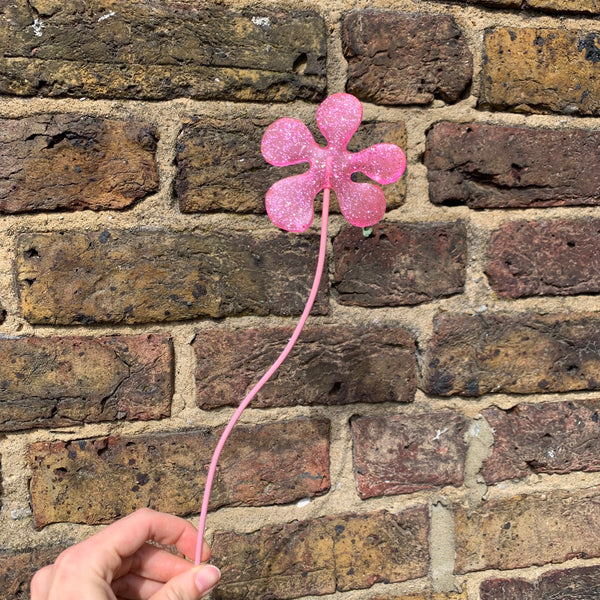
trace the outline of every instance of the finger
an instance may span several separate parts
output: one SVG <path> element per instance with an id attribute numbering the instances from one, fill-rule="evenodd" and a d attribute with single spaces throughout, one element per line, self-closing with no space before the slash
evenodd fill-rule
<path id="1" fill-rule="evenodd" d="M 46 600 L 51 583 L 53 572 L 53 565 L 49 565 L 35 572 L 30 585 L 30 590 L 31 600 Z"/>
<path id="2" fill-rule="evenodd" d="M 157 592 L 149 600 L 197 600 L 207 594 L 218 582 L 221 575 L 219 569 L 212 565 L 202 565 L 191 569 L 170 580 Z"/>
<path id="3" fill-rule="evenodd" d="M 117 597 L 127 600 L 146 600 L 159 591 L 165 585 L 164 582 L 157 581 L 136 575 L 130 573 L 114 581 L 111 585 L 113 591 Z"/>
<path id="4" fill-rule="evenodd" d="M 133 573 L 143 577 L 155 580 L 161 582 L 165 582 L 177 575 L 189 569 L 192 565 L 189 561 L 166 550 L 149 544 L 144 544 L 140 549 L 127 559 L 123 560 L 122 565 L 118 568 L 114 574 L 115 579 L 123 576 L 127 573 Z"/>
<path id="5" fill-rule="evenodd" d="M 112 524 L 91 538 L 81 543 L 90 556 L 98 557 L 99 552 L 107 567 L 113 574 L 120 564 L 123 558 L 131 556 L 148 540 L 153 540 L 164 545 L 175 545 L 177 549 L 190 559 L 194 558 L 197 531 L 193 526 L 182 518 L 144 508 L 139 510 Z M 110 549 L 119 560 L 115 562 L 108 559 L 107 549 Z"/>

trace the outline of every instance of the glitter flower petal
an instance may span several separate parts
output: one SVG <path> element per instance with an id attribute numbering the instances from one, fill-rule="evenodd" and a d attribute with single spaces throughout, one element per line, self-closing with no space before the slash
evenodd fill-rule
<path id="1" fill-rule="evenodd" d="M 268 190 L 265 200 L 266 210 L 271 221 L 278 227 L 287 231 L 296 232 L 302 232 L 309 228 L 313 222 L 314 214 L 313 202 L 315 197 L 323 186 L 315 180 L 311 173 L 308 172 L 300 175 L 288 177 L 278 181 Z"/>
<path id="2" fill-rule="evenodd" d="M 356 153 L 349 152 L 345 147 L 358 128 L 362 119 L 362 106 L 356 98 L 348 94 L 341 93 L 330 96 L 317 108 L 317 125 L 329 143 L 324 149 L 316 143 L 307 127 L 297 119 L 287 118 L 280 119 L 268 127 L 263 137 L 261 148 L 266 161 L 276 166 L 284 166 L 305 162 L 310 164 L 309 170 L 301 176 L 288 177 L 275 183 L 267 193 L 266 202 L 267 212 L 274 224 L 283 229 L 296 232 L 305 231 L 313 222 L 314 196 L 325 187 L 331 188 L 336 194 L 342 214 L 351 224 L 362 227 L 374 226 L 385 214 L 385 200 L 382 190 L 373 184 L 356 183 L 351 180 L 351 175 L 359 170 L 379 184 L 387 184 L 396 181 L 404 172 L 406 165 L 404 151 L 392 144 L 378 144 Z"/>

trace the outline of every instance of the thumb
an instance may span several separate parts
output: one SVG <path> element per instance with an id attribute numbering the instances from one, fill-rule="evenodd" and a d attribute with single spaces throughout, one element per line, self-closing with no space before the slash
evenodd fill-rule
<path id="1" fill-rule="evenodd" d="M 220 580 L 221 574 L 218 568 L 212 565 L 206 564 L 188 570 L 175 577 L 170 580 L 156 593 L 151 598 L 151 600 L 197 600 L 205 596 Z"/>

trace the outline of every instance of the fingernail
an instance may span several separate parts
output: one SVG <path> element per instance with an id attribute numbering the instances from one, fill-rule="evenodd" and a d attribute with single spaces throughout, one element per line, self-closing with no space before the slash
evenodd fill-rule
<path id="1" fill-rule="evenodd" d="M 209 591 L 217 584 L 221 577 L 221 572 L 215 565 L 206 565 L 198 571 L 195 576 L 195 583 L 198 590 L 203 593 Z"/>

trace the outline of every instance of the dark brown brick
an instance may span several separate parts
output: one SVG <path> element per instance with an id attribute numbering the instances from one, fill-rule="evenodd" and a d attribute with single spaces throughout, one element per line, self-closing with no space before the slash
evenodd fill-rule
<path id="1" fill-rule="evenodd" d="M 148 124 L 130 121 L 117 121 L 83 115 L 36 115 L 21 119 L 0 119 L 0 213 L 15 213 L 35 211 L 89 209 L 96 210 L 125 208 L 158 189 L 158 174 L 155 159 L 157 133 L 154 127 Z"/>
<path id="2" fill-rule="evenodd" d="M 546 599 L 559 600 L 591 600 L 600 596 L 600 568 L 596 566 L 559 570 L 555 570 L 544 573 L 537 580 L 529 581 L 518 578 L 496 578 L 483 581 L 480 587 L 480 600 L 542 600 Z"/>
<path id="3" fill-rule="evenodd" d="M 576 557 L 591 558 L 600 556 L 600 541 L 596 532 L 600 524 L 600 489 L 592 488 L 574 492 L 558 491 L 532 495 L 520 495 L 505 499 L 489 500 L 474 510 L 459 507 L 455 511 L 456 537 L 456 573 L 463 573 L 488 569 L 512 569 L 552 563 L 560 563 Z"/>
<path id="4" fill-rule="evenodd" d="M 600 219 L 575 219 L 550 221 L 521 221 L 506 223 L 492 235 L 487 254 L 486 272 L 493 290 L 501 297 L 515 298 L 539 295 L 570 295 L 588 293 L 597 293 L 600 289 L 600 257 L 597 252 L 600 236 Z"/>
<path id="5" fill-rule="evenodd" d="M 598 205 L 600 196 L 600 133 L 583 129 L 554 130 L 467 123 L 442 122 L 434 126 L 427 135 L 425 161 L 428 171 L 430 198 L 434 204 L 465 204 L 471 208 L 528 208 L 573 205 Z"/>
<path id="6" fill-rule="evenodd" d="M 430 104 L 436 97 L 454 103 L 468 90 L 472 76 L 472 56 L 461 31 L 451 16 L 392 12 L 388 11 L 363 10 L 347 13 L 342 24 L 342 39 L 344 56 L 348 61 L 347 91 L 366 101 L 389 105 Z"/>
<path id="7" fill-rule="evenodd" d="M 447 411 L 441 411 L 434 413 L 411 415 L 388 415 L 373 417 L 356 417 L 351 420 L 353 439 L 355 475 L 359 494 L 362 499 L 384 495 L 404 494 L 426 489 L 433 489 L 446 485 L 461 486 L 464 479 L 464 466 L 466 455 L 466 446 L 464 438 L 468 424 L 466 417 Z"/>
<path id="8" fill-rule="evenodd" d="M 271 526 L 250 534 L 216 533 L 213 542 L 213 556 L 223 574 L 221 582 L 213 594 L 216 600 L 224 599 L 233 600 L 251 597 L 257 600 L 281 600 L 310 595 L 320 595 L 369 587 L 378 582 L 397 582 L 426 576 L 428 569 L 428 515 L 426 507 L 418 507 L 396 514 L 383 511 L 358 515 L 348 514 Z"/>
<path id="9" fill-rule="evenodd" d="M 173 354 L 171 339 L 164 335 L 146 334 L 141 336 L 88 338 L 83 337 L 49 338 L 29 337 L 0 339 L 0 432 L 39 427 L 71 426 L 76 424 L 123 419 L 158 419 L 169 415 L 172 394 Z"/>
<path id="10" fill-rule="evenodd" d="M 487 483 L 492 483 L 513 478 L 522 478 L 534 473 L 558 473 L 562 474 L 574 471 L 600 471 L 600 440 L 598 436 L 600 401 L 529 404 L 520 404 L 507 411 L 494 407 L 481 412 L 494 432 L 494 441 L 491 453 L 483 463 L 482 474 Z"/>
<path id="11" fill-rule="evenodd" d="M 142 507 L 183 515 L 199 512 L 208 466 L 221 431 L 203 429 L 183 432 L 167 432 L 127 437 L 112 437 L 64 442 L 45 442 L 32 444 L 28 453 L 32 470 L 31 495 L 35 523 L 38 528 L 56 522 L 98 523 L 111 521 Z M 329 421 L 324 419 L 298 419 L 266 425 L 235 428 L 222 453 L 211 497 L 211 508 L 241 504 L 253 506 L 287 503 L 326 492 L 329 487 Z"/>
<path id="12" fill-rule="evenodd" d="M 396 328 L 306 327 L 290 355 L 252 403 L 254 407 L 262 407 L 326 404 L 334 405 L 358 402 L 412 402 L 416 387 L 415 341 L 406 330 Z M 293 328 L 259 329 L 229 331 L 218 329 L 200 331 L 193 342 L 197 363 L 196 372 L 197 402 L 203 410 L 228 405 L 237 406 L 263 374 L 279 356 L 293 332 Z"/>
<path id="13" fill-rule="evenodd" d="M 90 232 L 27 233 L 18 236 L 17 275 L 23 314 L 30 323 L 45 324 L 137 323 L 182 320 L 205 316 L 216 317 L 245 314 L 300 314 L 308 297 L 318 253 L 318 235 L 301 236 L 271 231 L 267 233 L 218 233 L 210 229 L 194 233 L 147 229 L 143 230 L 109 230 Z M 327 311 L 327 279 L 324 275 L 314 311 L 321 314 Z"/>
<path id="14" fill-rule="evenodd" d="M 289 175 L 306 171 L 306 164 L 283 169 L 273 167 L 266 163 L 260 153 L 261 138 L 271 119 L 232 118 L 227 120 L 215 119 L 199 119 L 186 125 L 178 138 L 175 162 L 178 170 L 175 183 L 175 192 L 179 200 L 180 209 L 184 212 L 230 211 L 240 213 L 265 213 L 264 198 L 267 191 L 274 182 Z M 355 152 L 377 143 L 393 143 L 406 149 L 406 129 L 404 123 L 367 122 L 362 124 L 348 145 L 348 149 Z M 402 177 L 397 183 L 384 187 L 388 209 L 396 208 L 404 203 L 405 195 L 405 181 Z M 332 196 L 331 212 L 339 212 L 337 203 Z M 322 144 L 326 143 L 318 134 L 314 136 Z"/>
<path id="15" fill-rule="evenodd" d="M 0 37 L 4 55 L 0 62 L 0 93 L 27 96 L 118 98 L 161 100 L 184 96 L 190 98 L 263 101 L 317 100 L 325 95 L 326 30 L 322 17 L 313 11 L 283 11 L 265 8 L 236 11 L 217 5 L 202 5 L 161 0 L 134 2 L 75 0 L 63 4 L 48 0 L 14 0 L 1 8 Z"/>
<path id="16" fill-rule="evenodd" d="M 600 360 L 597 349 L 600 345 L 600 317 L 595 313 L 540 315 L 531 312 L 518 315 L 497 314 L 463 315 L 451 314 L 437 316 L 434 326 L 435 331 L 424 358 L 423 389 L 432 394 L 446 396 L 454 395 L 479 396 L 490 392 L 509 393 L 534 393 L 600 389 Z"/>
<path id="17" fill-rule="evenodd" d="M 24 600 L 30 598 L 30 582 L 35 572 L 46 565 L 53 563 L 58 555 L 65 548 L 60 545 L 55 545 L 51 547 L 38 547 L 31 549 L 15 551 L 0 551 L 0 600 Z"/>
<path id="18" fill-rule="evenodd" d="M 479 107 L 484 109 L 513 110 L 521 112 L 550 112 L 594 116 L 600 114 L 600 66 L 598 62 L 597 41 L 600 37 L 599 33 L 556 29 L 516 28 L 498 28 L 486 31 L 484 42 L 484 54 Z"/>
<path id="19" fill-rule="evenodd" d="M 388 223 L 375 226 L 371 237 L 365 238 L 360 228 L 346 227 L 334 240 L 333 246 L 335 265 L 334 283 L 341 304 L 375 307 L 386 306 L 413 305 L 463 292 L 464 287 L 467 247 L 465 226 L 461 223 L 413 224 Z"/>

